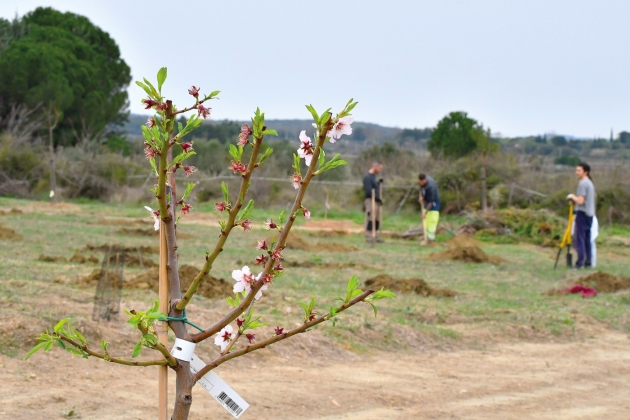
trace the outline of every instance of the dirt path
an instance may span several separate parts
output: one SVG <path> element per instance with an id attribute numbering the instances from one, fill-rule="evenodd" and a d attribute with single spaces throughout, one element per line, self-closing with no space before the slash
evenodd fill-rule
<path id="1" fill-rule="evenodd" d="M 351 357 L 346 361 L 337 358 L 329 365 L 322 359 L 309 359 L 302 367 L 296 357 L 284 358 L 270 350 L 222 369 L 217 372 L 252 405 L 242 419 L 323 419 L 330 420 L 435 419 L 630 419 L 630 341 L 625 334 L 608 332 L 582 342 L 499 344 L 484 350 L 429 351 L 416 355 L 385 354 L 381 357 Z M 155 371 L 149 368 L 126 368 L 92 360 L 71 359 L 60 351 L 36 355 L 37 360 L 28 362 L 0 357 L 0 419 L 60 419 L 61 413 L 75 406 L 82 419 L 154 419 Z M 195 387 L 192 419 L 227 419 L 232 418 L 202 389 Z M 248 372 L 244 378 L 238 372 Z"/>

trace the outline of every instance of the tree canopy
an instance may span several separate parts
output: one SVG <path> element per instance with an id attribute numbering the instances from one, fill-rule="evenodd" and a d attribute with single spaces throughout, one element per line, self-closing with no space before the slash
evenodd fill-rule
<path id="1" fill-rule="evenodd" d="M 86 129 L 93 134 L 103 131 L 109 125 L 119 125 L 127 119 L 128 97 L 126 90 L 131 80 L 130 69 L 121 57 L 119 47 L 108 34 L 94 25 L 85 17 L 70 13 L 62 13 L 52 9 L 40 7 L 12 23 L 0 19 L 0 115 L 5 115 L 12 105 L 25 105 L 32 108 L 42 103 L 42 109 L 53 109 L 61 115 L 61 120 L 56 131 L 62 143 L 71 144 L 75 142 L 77 134 Z"/>
<path id="2" fill-rule="evenodd" d="M 431 134 L 431 138 L 428 144 L 428 148 L 434 157 L 457 158 L 463 157 L 476 151 L 480 152 L 484 155 L 497 150 L 499 145 L 492 142 L 489 135 L 484 130 L 483 125 L 468 116 L 466 112 L 451 112 L 441 120 Z"/>

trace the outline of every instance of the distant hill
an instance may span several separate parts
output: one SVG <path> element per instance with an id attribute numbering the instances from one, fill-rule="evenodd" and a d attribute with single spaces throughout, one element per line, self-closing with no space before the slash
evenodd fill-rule
<path id="1" fill-rule="evenodd" d="M 403 139 L 411 139 L 415 140 L 428 139 L 431 133 L 431 129 L 405 129 L 383 126 L 371 123 L 355 122 L 353 126 L 353 134 L 347 139 L 368 144 L 379 144 L 387 141 L 398 142 Z M 236 129 L 246 121 L 220 120 L 210 120 L 202 125 L 198 130 L 197 135 L 208 138 L 217 138 L 221 141 L 225 141 L 224 137 L 229 135 L 238 136 L 238 129 Z M 313 129 L 310 120 L 299 120 L 267 120 L 267 126 L 277 130 L 280 139 L 297 139 L 301 130 L 306 130 L 310 133 Z M 142 135 L 140 126 L 146 123 L 148 116 L 139 114 L 131 114 L 128 123 L 123 126 L 123 130 L 130 135 Z"/>

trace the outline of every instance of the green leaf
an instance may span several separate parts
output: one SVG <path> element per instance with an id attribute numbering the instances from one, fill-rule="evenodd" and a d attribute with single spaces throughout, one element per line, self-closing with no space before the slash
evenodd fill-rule
<path id="1" fill-rule="evenodd" d="M 142 88 L 147 94 L 148 96 L 154 98 L 152 99 L 156 99 L 151 91 L 148 86 L 147 86 L 143 83 L 139 81 L 136 81 L 136 84 Z"/>
<path id="2" fill-rule="evenodd" d="M 243 210 L 240 216 L 240 220 L 246 219 L 252 210 L 254 206 L 254 200 L 252 199 L 250 199 L 248 203 L 244 209 Z"/>
<path id="3" fill-rule="evenodd" d="M 323 149 L 320 149 L 320 152 L 318 160 L 318 166 L 320 169 L 324 166 L 325 162 L 325 153 Z"/>
<path id="4" fill-rule="evenodd" d="M 40 343 L 39 343 L 30 350 L 27 354 L 25 358 L 25 360 L 27 360 L 36 352 L 47 345 L 49 343 L 47 342 L 42 342 Z"/>
<path id="5" fill-rule="evenodd" d="M 300 159 L 298 155 L 294 153 L 293 155 L 294 157 L 294 163 L 293 167 L 295 170 L 297 174 L 301 174 L 300 171 Z"/>
<path id="6" fill-rule="evenodd" d="M 306 105 L 307 110 L 308 109 L 312 116 L 316 124 L 319 124 L 319 117 L 316 111 L 312 105 Z"/>
<path id="7" fill-rule="evenodd" d="M 61 339 L 57 339 L 56 342 L 57 345 L 61 348 L 65 350 L 66 348 L 65 344 L 64 343 Z"/>
<path id="8" fill-rule="evenodd" d="M 263 135 L 271 135 L 278 136 L 278 134 L 276 130 L 272 129 L 268 129 L 262 132 Z"/>
<path id="9" fill-rule="evenodd" d="M 228 187 L 226 183 L 222 181 L 221 186 L 222 190 L 224 199 L 224 203 L 227 205 L 229 200 L 228 189 Z"/>
<path id="10" fill-rule="evenodd" d="M 56 334 L 63 326 L 63 325 L 69 321 L 69 318 L 64 318 L 57 323 L 53 329 L 53 330 Z"/>
<path id="11" fill-rule="evenodd" d="M 187 183 L 185 192 L 184 193 L 182 197 L 182 200 L 186 200 L 194 188 L 196 184 L 194 183 Z"/>
<path id="12" fill-rule="evenodd" d="M 150 88 L 153 93 L 154 98 L 157 99 L 158 99 L 158 93 L 154 86 L 145 78 L 143 78 L 145 84 Z"/>
<path id="13" fill-rule="evenodd" d="M 267 148 L 264 153 L 260 158 L 258 162 L 258 165 L 260 165 L 272 154 L 273 150 L 272 148 Z"/>
<path id="14" fill-rule="evenodd" d="M 108 345 L 109 347 L 110 343 L 104 340 L 103 339 L 100 343 L 100 345 L 103 351 L 106 353 L 108 352 Z"/>
<path id="15" fill-rule="evenodd" d="M 377 307 L 371 302 L 366 300 L 365 302 L 372 306 L 374 312 L 375 318 L 377 315 L 377 311 L 378 313 Z"/>
<path id="16" fill-rule="evenodd" d="M 395 298 L 397 297 L 395 293 L 394 293 L 389 290 L 384 290 L 384 288 L 381 289 L 367 298 L 369 300 L 379 300 L 389 298 Z"/>
<path id="17" fill-rule="evenodd" d="M 279 223 L 282 224 L 284 223 L 285 219 L 285 210 L 282 210 L 280 214 L 279 215 Z"/>
<path id="18" fill-rule="evenodd" d="M 354 275 L 348 282 L 347 287 L 347 291 L 350 292 L 355 291 L 358 285 L 358 279 L 356 275 Z"/>
<path id="19" fill-rule="evenodd" d="M 158 72 L 157 74 L 158 88 L 159 93 L 161 94 L 161 88 L 167 77 L 167 69 L 166 67 L 162 67 Z"/>
<path id="20" fill-rule="evenodd" d="M 52 341 L 45 342 L 45 345 L 44 350 L 47 351 L 51 350 L 55 342 L 55 341 L 50 340 Z"/>
<path id="21" fill-rule="evenodd" d="M 134 346 L 133 351 L 132 358 L 135 358 L 140 355 L 140 354 L 142 350 L 142 341 L 140 341 Z"/>
<path id="22" fill-rule="evenodd" d="M 330 107 L 329 109 L 325 111 L 322 115 L 320 119 L 320 124 L 322 128 L 325 127 L 326 123 L 330 120 L 331 115 L 330 111 Z"/>
<path id="23" fill-rule="evenodd" d="M 210 93 L 210 94 L 205 97 L 208 99 L 214 99 L 220 92 L 221 91 L 217 90 Z M 218 99 L 217 97 L 216 99 Z"/>
<path id="24" fill-rule="evenodd" d="M 83 335 L 77 330 L 74 330 L 75 337 L 81 342 L 81 344 L 85 345 L 87 342 L 87 341 Z"/>
<path id="25" fill-rule="evenodd" d="M 234 144 L 230 144 L 229 149 L 229 153 L 236 162 L 240 161 L 240 155 L 238 151 L 238 149 Z"/>

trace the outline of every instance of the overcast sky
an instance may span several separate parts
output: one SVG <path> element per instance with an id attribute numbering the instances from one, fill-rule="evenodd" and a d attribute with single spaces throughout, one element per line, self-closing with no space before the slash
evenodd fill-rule
<path id="1" fill-rule="evenodd" d="M 626 0 L 543 0 L 431 1 L 409 0 L 231 1 L 45 0 L 0 0 L 0 15 L 8 19 L 43 5 L 84 15 L 116 39 L 125 61 L 130 65 L 134 81 L 144 77 L 152 79 L 162 65 L 170 70 L 165 93 L 181 107 L 190 101 L 186 88 L 193 84 L 201 86 L 202 93 L 221 89 L 221 100 L 212 103 L 214 119 L 247 119 L 257 105 L 271 118 L 310 118 L 303 105 L 310 102 L 318 109 L 339 109 L 351 96 L 360 102 L 354 113 L 357 120 L 393 126 L 420 127 L 434 126 L 449 111 L 464 110 L 497 133 L 508 136 L 556 132 L 584 137 L 609 136 L 611 128 L 617 132 L 630 129 L 630 1 Z M 132 84 L 129 90 L 132 113 L 143 113 L 141 89 Z"/>

